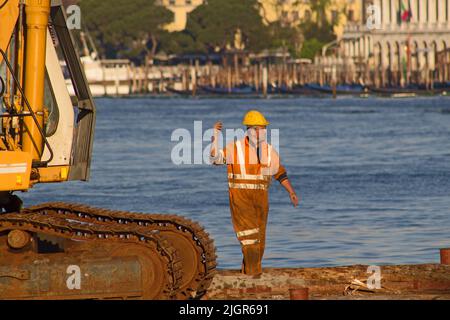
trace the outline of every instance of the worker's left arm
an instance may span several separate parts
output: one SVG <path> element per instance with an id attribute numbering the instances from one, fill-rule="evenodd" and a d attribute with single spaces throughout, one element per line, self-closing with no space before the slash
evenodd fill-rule
<path id="1" fill-rule="evenodd" d="M 282 166 L 278 155 L 278 153 L 274 150 L 272 150 L 271 155 L 271 163 L 270 165 L 272 172 L 277 172 L 272 176 L 277 180 L 278 180 L 288 193 L 289 193 L 290 199 L 294 207 L 297 207 L 299 203 L 299 198 L 296 193 L 288 178 L 286 170 L 283 165 Z"/>
<path id="2" fill-rule="evenodd" d="M 286 179 L 280 182 L 281 184 L 286 190 L 289 194 L 291 201 L 294 207 L 297 207 L 299 203 L 299 198 L 296 193 L 294 189 L 289 180 L 289 179 L 286 178 Z"/>

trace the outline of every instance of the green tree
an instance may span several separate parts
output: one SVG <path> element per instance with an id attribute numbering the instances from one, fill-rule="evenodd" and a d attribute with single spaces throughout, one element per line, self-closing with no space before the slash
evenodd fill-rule
<path id="1" fill-rule="evenodd" d="M 240 29 L 242 33 L 246 49 L 253 51 L 257 51 L 266 47 L 268 38 L 267 27 L 263 24 L 260 12 L 260 5 L 258 0 L 208 0 L 205 4 L 195 9 L 188 17 L 186 32 L 192 37 L 194 41 L 199 43 L 199 47 L 204 52 L 212 51 L 217 48 L 223 49 L 228 44 L 233 44 L 236 31 Z"/>
<path id="2" fill-rule="evenodd" d="M 280 21 L 271 23 L 268 27 L 268 32 L 270 36 L 271 41 L 267 43 L 267 46 L 270 46 L 270 48 L 282 48 L 288 51 L 292 56 L 296 57 L 300 55 L 300 50 L 304 41 L 304 37 L 301 29 L 297 27 L 287 26 L 283 25 Z"/>
<path id="3" fill-rule="evenodd" d="M 320 52 L 322 48 L 326 43 L 322 42 L 315 38 L 310 38 L 312 39 L 307 39 L 303 44 L 302 50 L 300 55 L 302 58 L 313 59 L 315 59 L 314 58 L 318 52 Z"/>
<path id="4" fill-rule="evenodd" d="M 316 18 L 302 23 L 300 27 L 303 31 L 305 39 L 301 53 L 301 57 L 312 59 L 319 53 L 324 45 L 336 39 L 333 28 L 334 28 L 333 23 L 338 23 L 339 18 L 335 21 L 328 21 L 326 13 L 328 12 L 331 4 L 331 0 L 311 0 L 310 2 L 311 8 Z"/>
<path id="5" fill-rule="evenodd" d="M 165 34 L 161 39 L 161 49 L 165 51 L 166 53 L 171 54 L 189 54 L 201 52 L 203 51 L 203 47 L 201 46 L 199 42 L 195 41 L 193 37 L 185 31 L 181 31 L 179 32 L 174 32 Z"/>
<path id="6" fill-rule="evenodd" d="M 79 4 L 81 8 L 83 27 L 89 31 L 93 36 L 99 47 L 99 52 L 111 58 L 120 57 L 136 58 L 141 61 L 145 58 L 149 60 L 155 55 L 160 45 L 160 39 L 164 37 L 167 32 L 163 30 L 162 26 L 173 20 L 173 14 L 163 6 L 158 5 L 156 0 L 110 0 L 106 1 L 90 0 L 81 0 Z"/>

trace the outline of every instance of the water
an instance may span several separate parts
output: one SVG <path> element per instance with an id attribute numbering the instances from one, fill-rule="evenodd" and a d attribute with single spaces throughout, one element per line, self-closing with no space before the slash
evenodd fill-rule
<path id="1" fill-rule="evenodd" d="M 230 219 L 225 169 L 206 165 L 175 166 L 171 161 L 171 150 L 177 143 L 171 141 L 172 131 L 179 127 L 193 131 L 194 121 L 201 120 L 205 129 L 219 119 L 229 128 L 238 128 L 244 112 L 250 107 L 257 107 L 266 114 L 273 128 L 280 128 L 281 157 L 293 184 L 302 198 L 301 206 L 295 210 L 290 204 L 288 196 L 276 180 L 271 189 L 265 267 L 298 267 L 370 264 L 430 263 L 439 261 L 438 248 L 450 246 L 448 231 L 450 227 L 450 98 L 439 97 L 392 100 L 379 98 L 299 99 L 240 100 L 236 99 L 97 99 L 98 113 L 91 181 L 59 184 L 39 185 L 23 195 L 26 205 L 47 201 L 71 201 L 114 209 L 148 212 L 178 213 L 201 222 L 215 239 L 221 268 L 240 268 L 241 252 L 233 231 Z"/>

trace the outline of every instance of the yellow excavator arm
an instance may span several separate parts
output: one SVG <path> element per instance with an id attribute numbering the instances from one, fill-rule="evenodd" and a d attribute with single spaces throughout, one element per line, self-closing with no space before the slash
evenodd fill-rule
<path id="1" fill-rule="evenodd" d="M 2 51 L 6 51 L 14 30 L 19 14 L 19 0 L 0 0 L 0 19 L 1 23 L 0 32 L 0 48 Z M 3 59 L 0 55 L 0 64 Z"/>
<path id="2" fill-rule="evenodd" d="M 4 202 L 10 200 L 12 192 L 25 191 L 38 183 L 62 182 L 72 180 L 86 181 L 89 177 L 95 122 L 95 107 L 83 69 L 71 33 L 66 24 L 65 10 L 59 0 L 0 0 L 0 213 Z M 69 80 L 76 93 L 71 96 L 66 84 Z"/>

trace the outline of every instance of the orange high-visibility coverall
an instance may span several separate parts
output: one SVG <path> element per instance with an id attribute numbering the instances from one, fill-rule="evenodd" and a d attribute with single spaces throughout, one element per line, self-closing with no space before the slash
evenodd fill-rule
<path id="1" fill-rule="evenodd" d="M 230 208 L 234 228 L 237 237 L 240 242 L 243 254 L 242 272 L 251 275 L 256 275 L 262 273 L 261 263 L 265 247 L 265 237 L 269 206 L 268 191 L 272 177 L 281 182 L 287 178 L 286 170 L 280 163 L 278 153 L 266 142 L 261 142 L 258 148 L 252 144 L 247 137 L 228 144 L 226 148 L 218 151 L 217 155 L 212 161 L 215 165 L 227 164 Z"/>

